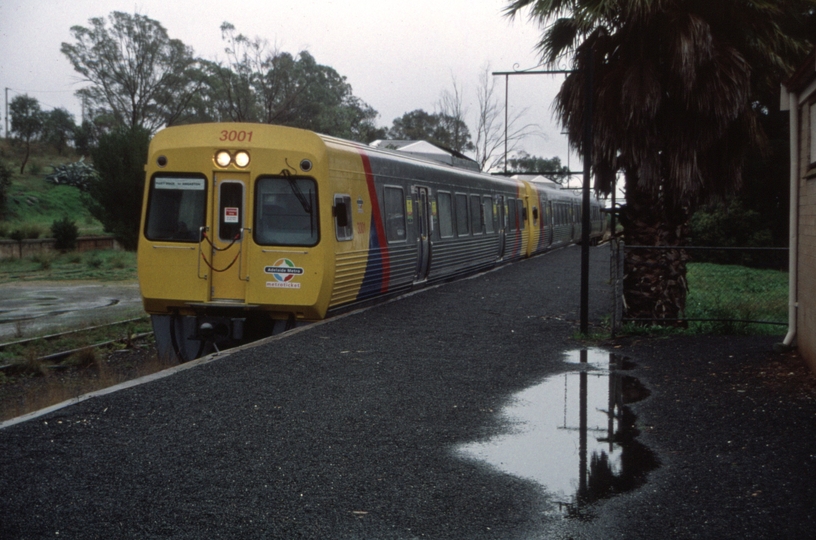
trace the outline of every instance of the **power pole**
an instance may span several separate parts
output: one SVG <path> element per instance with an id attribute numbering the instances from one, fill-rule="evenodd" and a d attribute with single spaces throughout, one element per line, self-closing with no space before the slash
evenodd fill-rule
<path id="1" fill-rule="evenodd" d="M 9 137 L 9 133 L 8 118 L 9 108 L 8 95 L 9 89 L 7 86 L 5 89 L 5 136 L 8 141 Z"/>

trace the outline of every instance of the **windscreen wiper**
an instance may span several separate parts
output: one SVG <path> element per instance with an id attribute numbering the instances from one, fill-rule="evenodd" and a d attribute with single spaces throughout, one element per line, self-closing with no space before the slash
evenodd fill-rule
<path id="1" fill-rule="evenodd" d="M 311 202 L 306 197 L 301 190 L 297 183 L 297 179 L 291 176 L 291 173 L 285 169 L 280 172 L 287 180 L 293 193 L 299 201 L 303 208 L 306 213 L 311 214 L 312 210 Z"/>

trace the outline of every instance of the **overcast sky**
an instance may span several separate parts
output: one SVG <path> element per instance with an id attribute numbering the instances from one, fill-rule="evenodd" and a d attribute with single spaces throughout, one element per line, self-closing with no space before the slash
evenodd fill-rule
<path id="1" fill-rule="evenodd" d="M 442 91 L 451 89 L 453 77 L 464 91 L 468 123 L 474 133 L 477 109 L 476 92 L 480 72 L 489 64 L 492 72 L 531 68 L 539 64 L 535 46 L 541 30 L 525 17 L 510 20 L 501 14 L 508 0 L 347 0 L 343 1 L 275 0 L 0 0 L 0 87 L 9 89 L 8 98 L 25 93 L 38 99 L 43 109 L 65 107 L 80 122 L 81 108 L 73 93 L 84 84 L 60 50 L 62 42 L 74 42 L 69 30 L 73 25 L 88 26 L 88 18 L 105 17 L 112 11 L 136 12 L 161 22 L 170 36 L 193 48 L 195 55 L 208 59 L 224 59 L 223 47 L 219 27 L 224 20 L 233 24 L 239 33 L 265 39 L 279 50 L 294 53 L 307 49 L 320 64 L 331 66 L 351 83 L 354 94 L 379 111 L 378 126 L 390 126 L 395 118 L 414 109 L 436 110 Z M 510 112 L 526 109 L 525 122 L 538 125 L 542 134 L 527 138 L 521 146 L 529 153 L 546 157 L 558 156 L 567 163 L 567 143 L 552 120 L 551 102 L 562 80 L 561 76 L 532 75 L 510 77 Z M 496 77 L 497 95 L 504 107 L 504 77 Z M 570 163 L 573 169 L 580 166 L 573 154 Z"/>

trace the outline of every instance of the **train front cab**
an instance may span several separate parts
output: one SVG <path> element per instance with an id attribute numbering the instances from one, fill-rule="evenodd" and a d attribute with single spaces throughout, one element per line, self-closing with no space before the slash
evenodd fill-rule
<path id="1" fill-rule="evenodd" d="M 228 346 L 259 335 L 268 335 L 276 320 L 291 325 L 297 321 L 322 318 L 326 313 L 333 271 L 325 256 L 333 250 L 332 237 L 321 230 L 321 224 L 333 224 L 331 190 L 325 188 L 327 173 L 325 144 L 315 135 L 301 130 L 251 124 L 211 124 L 168 128 L 158 133 L 151 142 L 146 169 L 146 181 L 138 259 L 139 280 L 145 309 L 152 317 L 160 354 L 189 360 L 219 346 Z"/>
<path id="2" fill-rule="evenodd" d="M 525 212 L 530 231 L 528 236 L 526 253 L 528 257 L 545 251 L 551 247 L 553 243 L 552 208 L 550 192 L 544 186 L 527 181 L 523 181 L 525 193 Z"/>

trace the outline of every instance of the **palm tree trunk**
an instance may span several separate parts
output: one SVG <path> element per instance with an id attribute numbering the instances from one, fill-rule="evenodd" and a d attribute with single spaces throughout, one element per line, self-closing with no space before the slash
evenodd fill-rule
<path id="1" fill-rule="evenodd" d="M 687 293 L 686 264 L 689 258 L 683 247 L 686 243 L 688 232 L 688 216 L 685 211 L 673 212 L 667 211 L 660 197 L 638 189 L 635 183 L 627 179 L 626 204 L 621 215 L 621 222 L 624 228 L 624 238 L 627 248 L 634 246 L 654 246 L 660 249 L 636 248 L 625 252 L 623 289 L 625 304 L 625 317 L 667 325 L 685 325 L 682 321 Z"/>

